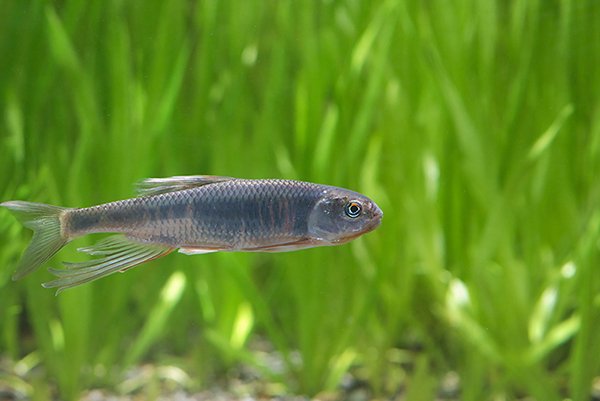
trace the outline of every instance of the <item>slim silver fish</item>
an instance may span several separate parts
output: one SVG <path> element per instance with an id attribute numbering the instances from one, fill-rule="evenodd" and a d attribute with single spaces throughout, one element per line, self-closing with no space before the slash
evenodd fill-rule
<path id="1" fill-rule="evenodd" d="M 24 226 L 34 231 L 32 240 L 19 262 L 13 279 L 17 280 L 37 269 L 74 238 L 93 233 L 119 233 L 78 251 L 99 257 L 88 261 L 75 263 L 64 262 L 65 269 L 48 269 L 59 278 L 42 285 L 47 288 L 57 287 L 59 291 L 98 279 L 113 273 L 125 271 L 137 265 L 163 256 L 176 249 L 185 254 L 196 254 L 221 251 L 254 251 L 275 252 L 345 243 L 379 226 L 383 213 L 375 203 L 364 195 L 341 188 L 299 181 L 276 179 L 241 179 L 217 176 L 178 176 L 174 177 L 146 179 L 139 184 L 139 197 L 117 201 L 86 208 L 67 208 L 22 201 L 9 201 L 0 204 L 10 210 Z"/>

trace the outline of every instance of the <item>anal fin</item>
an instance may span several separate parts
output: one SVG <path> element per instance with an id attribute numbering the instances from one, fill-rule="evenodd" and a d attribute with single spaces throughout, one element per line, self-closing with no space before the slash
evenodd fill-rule
<path id="1" fill-rule="evenodd" d="M 180 253 L 187 255 L 203 254 L 217 252 L 221 251 L 221 249 L 196 248 L 194 247 L 182 247 L 177 251 Z"/>
<path id="2" fill-rule="evenodd" d="M 79 251 L 93 255 L 102 255 L 102 257 L 83 262 L 63 262 L 65 269 L 48 269 L 59 278 L 43 284 L 44 288 L 58 288 L 57 294 L 65 289 L 77 286 L 109 275 L 118 272 L 127 270 L 135 266 L 163 256 L 173 251 L 174 248 L 164 245 L 139 242 L 122 235 L 114 235 L 93 246 L 78 249 Z"/>

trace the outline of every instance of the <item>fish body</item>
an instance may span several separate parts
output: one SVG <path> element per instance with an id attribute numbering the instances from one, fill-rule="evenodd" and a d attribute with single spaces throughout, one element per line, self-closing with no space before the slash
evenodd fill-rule
<path id="1" fill-rule="evenodd" d="M 344 243 L 374 229 L 380 224 L 382 212 L 372 200 L 356 192 L 336 187 L 298 181 L 275 179 L 255 180 L 213 176 L 185 176 L 144 180 L 140 185 L 141 196 L 85 208 L 66 208 L 21 201 L 11 201 L 0 204 L 10 209 L 25 226 L 34 230 L 32 242 L 21 259 L 14 278 L 18 279 L 35 270 L 72 239 L 92 233 L 117 233 L 91 247 L 78 250 L 101 257 L 86 262 L 65 263 L 66 269 L 49 269 L 60 278 L 43 285 L 63 289 L 78 285 L 165 255 L 176 249 L 187 254 L 223 251 L 262 251 L 269 252 L 288 251 L 318 246 Z"/>

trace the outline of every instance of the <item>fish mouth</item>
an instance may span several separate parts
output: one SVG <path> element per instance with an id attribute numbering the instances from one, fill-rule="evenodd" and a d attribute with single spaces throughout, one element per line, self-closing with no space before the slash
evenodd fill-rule
<path id="1" fill-rule="evenodd" d="M 383 214 L 379 209 L 379 213 L 374 215 L 374 217 L 372 220 L 359 235 L 362 234 L 367 233 L 374 230 L 380 226 L 382 220 Z"/>

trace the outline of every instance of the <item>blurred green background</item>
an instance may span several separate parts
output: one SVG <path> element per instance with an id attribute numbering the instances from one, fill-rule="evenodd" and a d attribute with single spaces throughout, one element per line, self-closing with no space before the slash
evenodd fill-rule
<path id="1" fill-rule="evenodd" d="M 600 0 L 439 0 L 339 1 L 243 0 L 168 1 L 2 0 L 0 4 L 0 200 L 18 199 L 78 207 L 134 196 L 132 184 L 143 178 L 190 174 L 226 175 L 251 178 L 284 177 L 348 187 L 369 195 L 386 213 L 380 229 L 348 245 L 279 254 L 214 254 L 191 257 L 174 255 L 59 295 L 39 286 L 52 277 L 43 269 L 17 283 L 9 278 L 31 235 L 4 209 L 0 214 L 0 391 L 36 400 L 77 399 L 94 389 L 152 399 L 177 387 L 191 393 L 218 386 L 230 391 L 242 368 L 255 372 L 263 396 L 289 394 L 343 398 L 349 381 L 360 384 L 371 398 L 491 400 L 597 400 L 600 377 L 600 72 Z M 85 238 L 67 247 L 48 264 L 56 267 L 61 260 L 83 260 L 74 249 L 99 238 Z"/>

